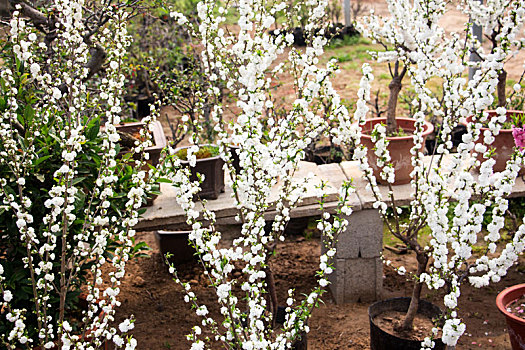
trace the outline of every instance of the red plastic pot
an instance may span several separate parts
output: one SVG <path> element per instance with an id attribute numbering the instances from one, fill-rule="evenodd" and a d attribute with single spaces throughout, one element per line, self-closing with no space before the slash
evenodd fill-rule
<path id="1" fill-rule="evenodd" d="M 493 172 L 500 172 L 505 169 L 507 161 L 511 159 L 511 155 L 513 154 L 515 145 L 514 138 L 512 134 L 512 129 L 501 129 L 498 135 L 495 135 L 495 139 L 492 144 L 487 146 L 496 149 L 493 158 L 497 161 L 493 167 Z M 519 114 L 525 114 L 525 111 L 507 110 L 507 119 L 512 115 Z M 475 143 L 484 144 L 483 139 L 483 132 L 490 129 L 483 127 L 481 129 L 481 135 Z M 481 162 L 486 160 L 483 156 L 483 154 L 478 154 L 477 159 Z M 490 117 L 497 115 L 497 111 L 491 110 L 488 113 Z M 472 121 L 472 116 L 468 116 L 465 125 L 466 125 Z"/>
<path id="2" fill-rule="evenodd" d="M 391 159 L 395 172 L 395 178 L 394 185 L 406 184 L 411 181 L 410 175 L 413 170 L 412 157 L 410 150 L 414 145 L 413 139 L 413 135 L 396 137 L 387 137 L 389 143 L 387 148 L 390 154 Z M 366 121 L 362 129 L 361 143 L 367 147 L 368 151 L 367 155 L 369 163 L 373 170 L 374 175 L 379 183 L 385 183 L 380 176 L 381 169 L 377 165 L 377 157 L 373 150 L 375 145 L 372 141 L 370 133 L 372 132 L 376 124 L 382 123 L 386 125 L 386 118 L 371 118 Z M 415 119 L 409 118 L 396 118 L 398 127 L 411 133 L 415 131 Z M 433 132 L 434 127 L 430 122 L 425 122 L 422 136 L 423 138 L 421 149 L 423 152 L 426 137 Z"/>
<path id="3" fill-rule="evenodd" d="M 525 320 L 510 313 L 507 310 L 508 305 L 514 301 L 525 295 L 525 284 L 520 284 L 508 288 L 499 293 L 496 299 L 496 304 L 500 312 L 505 316 L 507 324 L 508 332 L 513 350 L 525 349 Z"/>

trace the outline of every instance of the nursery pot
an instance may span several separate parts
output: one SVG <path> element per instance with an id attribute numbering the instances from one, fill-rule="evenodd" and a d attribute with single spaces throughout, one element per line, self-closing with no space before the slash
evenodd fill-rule
<path id="1" fill-rule="evenodd" d="M 215 156 L 209 158 L 197 159 L 194 167 L 191 167 L 188 161 L 181 160 L 182 164 L 191 168 L 191 181 L 198 181 L 197 172 L 205 176 L 204 181 L 200 184 L 201 190 L 198 194 L 199 197 L 205 199 L 217 199 L 220 193 L 224 191 L 225 186 L 224 181 L 224 171 L 223 167 L 224 163 L 223 159 L 219 156 Z M 176 151 L 177 152 L 191 146 L 178 148 Z M 211 146 L 209 145 L 201 145 L 204 146 Z"/>
<path id="2" fill-rule="evenodd" d="M 513 154 L 515 145 L 514 138 L 512 134 L 512 129 L 501 129 L 498 135 L 494 136 L 495 140 L 491 145 L 487 145 L 487 147 L 496 149 L 493 156 L 496 162 L 493 167 L 493 172 L 502 172 L 506 167 L 507 161 L 511 159 L 511 155 Z M 511 115 L 520 114 L 525 114 L 525 111 L 507 110 L 507 119 L 509 119 Z M 482 127 L 480 136 L 475 143 L 483 143 L 483 133 L 489 128 Z M 497 115 L 496 111 L 490 110 L 488 113 L 490 118 Z M 478 154 L 477 158 L 480 162 L 484 162 L 483 154 Z M 465 126 L 472 121 L 472 116 L 468 116 L 466 120 Z"/>
<path id="3" fill-rule="evenodd" d="M 390 154 L 391 159 L 395 172 L 395 178 L 394 185 L 406 184 L 411 181 L 410 175 L 413 170 L 412 157 L 410 150 L 414 145 L 412 133 L 410 135 L 394 137 L 387 137 L 389 143 L 387 148 Z M 376 124 L 382 123 L 386 125 L 386 118 L 374 118 L 366 120 L 362 129 L 361 143 L 367 147 L 368 151 L 367 155 L 369 163 L 373 170 L 374 175 L 379 183 L 385 183 L 380 176 L 381 169 L 377 165 L 377 158 L 373 149 L 375 145 L 372 141 L 370 134 L 373 130 Z M 415 119 L 409 118 L 396 118 L 398 127 L 410 133 L 414 132 Z M 433 132 L 434 126 L 430 123 L 425 121 L 423 128 L 423 140 L 420 152 L 424 150 L 426 137 Z"/>
<path id="4" fill-rule="evenodd" d="M 368 310 L 369 315 L 371 348 L 373 350 L 420 350 L 422 340 L 412 340 L 404 339 L 386 332 L 380 328 L 375 322 L 375 318 L 383 313 L 390 311 L 396 311 L 406 313 L 410 304 L 411 298 L 405 297 L 401 297 L 378 301 L 371 305 Z M 424 300 L 419 300 L 418 314 L 425 316 L 431 319 L 441 316 L 442 312 L 438 306 Z M 434 349 L 439 350 L 445 350 L 445 346 L 441 339 L 436 339 Z"/>
<path id="5" fill-rule="evenodd" d="M 155 167 L 159 163 L 160 155 L 162 150 L 166 145 L 166 139 L 161 123 L 158 121 L 156 121 L 151 124 L 152 125 L 151 129 L 152 139 L 154 145 L 146 148 L 144 150 L 145 153 L 149 154 L 149 158 L 147 162 Z M 124 123 L 116 126 L 117 131 L 133 134 L 139 131 L 145 127 L 145 122 L 132 122 L 130 123 Z M 123 151 L 120 153 L 124 154 L 126 152 Z"/>
<path id="6" fill-rule="evenodd" d="M 169 260 L 172 263 L 176 265 L 195 260 L 195 250 L 189 243 L 189 235 L 192 231 L 164 231 L 160 230 L 155 232 L 155 238 L 160 251 L 163 257 L 168 253 L 172 254 Z"/>
<path id="7" fill-rule="evenodd" d="M 306 332 L 302 332 L 300 336 L 300 338 L 296 339 L 291 345 L 291 350 L 307 350 L 307 334 Z M 275 320 L 277 324 L 282 325 L 284 324 L 286 317 L 286 307 L 284 306 L 277 306 L 277 311 L 275 316 Z"/>
<path id="8" fill-rule="evenodd" d="M 496 304 L 500 312 L 505 316 L 507 325 L 508 332 L 513 350 L 521 350 L 525 349 L 525 320 L 510 313 L 507 310 L 508 305 L 514 301 L 525 295 L 525 284 L 520 284 L 507 288 L 499 293 L 496 299 Z"/>
<path id="9" fill-rule="evenodd" d="M 137 115 L 137 119 L 141 120 L 146 117 L 150 115 L 151 111 L 150 104 L 154 103 L 156 99 L 152 96 L 143 95 L 139 95 L 136 100 L 137 104 L 136 111 Z"/>
<path id="10" fill-rule="evenodd" d="M 305 149 L 305 161 L 313 162 L 319 165 L 334 163 L 342 163 L 344 154 L 342 147 L 336 145 L 332 146 L 328 145 L 320 146 L 311 149 L 309 148 Z"/>

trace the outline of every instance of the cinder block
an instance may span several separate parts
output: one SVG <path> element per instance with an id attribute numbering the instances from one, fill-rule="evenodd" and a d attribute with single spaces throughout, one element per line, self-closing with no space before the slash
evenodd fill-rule
<path id="1" fill-rule="evenodd" d="M 366 209 L 358 211 L 352 213 L 347 219 L 349 223 L 346 231 L 339 235 L 337 246 L 337 259 L 361 258 L 375 258 L 379 257 L 382 251 L 383 239 L 383 223 L 378 210 L 372 209 Z"/>
<path id="2" fill-rule="evenodd" d="M 345 302 L 345 259 L 336 259 L 333 264 L 335 271 L 326 278 L 330 281 L 329 287 L 330 293 L 331 291 L 333 297 L 336 304 L 341 304 Z"/>
<path id="3" fill-rule="evenodd" d="M 344 302 L 371 302 L 380 299 L 381 297 L 383 285 L 383 265 L 380 258 L 357 258 L 353 259 L 345 259 L 344 278 Z"/>

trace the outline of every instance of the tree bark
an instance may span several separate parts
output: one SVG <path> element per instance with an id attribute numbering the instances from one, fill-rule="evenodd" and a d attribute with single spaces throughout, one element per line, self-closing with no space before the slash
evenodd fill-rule
<path id="1" fill-rule="evenodd" d="M 277 304 L 277 296 L 275 288 L 275 281 L 273 275 L 273 273 L 269 265 L 264 269 L 264 270 L 266 274 L 266 281 L 270 298 L 272 317 L 272 327 L 274 328 L 276 324 Z"/>
<path id="2" fill-rule="evenodd" d="M 502 70 L 498 77 L 497 93 L 498 99 L 498 107 L 505 107 L 506 103 L 506 84 L 507 72 L 504 70 Z"/>
<path id="3" fill-rule="evenodd" d="M 421 291 L 423 286 L 422 282 L 418 281 L 415 285 L 413 291 L 409 308 L 406 315 L 404 319 L 400 325 L 396 330 L 403 332 L 412 330 L 413 326 L 413 322 L 418 310 L 419 302 L 421 295 Z M 426 270 L 428 260 L 428 256 L 423 252 L 416 252 L 418 265 L 417 273 L 418 279 Z"/>
<path id="4" fill-rule="evenodd" d="M 388 102 L 387 113 L 387 128 L 386 126 L 387 135 L 394 135 L 397 131 L 396 112 L 398 97 L 402 87 L 401 81 L 403 76 L 399 75 L 394 77 L 390 83 L 389 86 L 390 93 Z"/>

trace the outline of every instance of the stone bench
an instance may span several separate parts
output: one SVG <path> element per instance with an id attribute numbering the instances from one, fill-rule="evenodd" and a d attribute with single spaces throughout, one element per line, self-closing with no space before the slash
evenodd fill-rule
<path id="1" fill-rule="evenodd" d="M 347 230 L 340 235 L 337 244 L 337 253 L 334 259 L 335 271 L 330 277 L 330 288 L 336 303 L 354 302 L 359 301 L 367 302 L 381 299 L 383 280 L 383 266 L 380 258 L 383 240 L 383 223 L 378 210 L 373 208 L 374 199 L 371 192 L 365 189 L 367 184 L 359 170 L 356 162 L 348 161 L 338 164 L 318 165 L 302 161 L 294 178 L 303 179 L 309 174 L 316 175 L 308 184 L 305 196 L 301 204 L 290 213 L 290 218 L 320 216 L 316 186 L 324 179 L 330 186 L 324 191 L 326 195 L 325 209 L 333 212 L 337 206 L 338 190 L 343 181 L 352 180 L 356 190 L 349 200 L 353 209 Z M 172 187 L 164 182 L 161 186 L 161 194 L 148 209 L 135 228 L 141 230 L 161 230 L 181 229 L 185 224 L 186 218 L 181 208 L 176 204 Z M 208 201 L 207 208 L 215 212 L 217 225 L 239 225 L 235 218 L 238 212 L 234 205 L 234 200 L 231 196 L 231 189 L 227 188 L 225 193 L 221 194 L 218 199 Z M 410 204 L 412 191 L 411 184 L 393 186 L 394 197 L 400 206 Z M 512 197 L 525 196 L 525 184 L 520 177 L 513 190 Z M 265 213 L 265 219 L 269 221 L 275 217 L 275 211 L 270 210 Z M 387 198 L 388 186 L 380 186 L 383 197 Z M 203 208 L 201 204 L 196 203 L 197 209 Z M 426 157 L 425 161 L 430 163 L 430 157 Z M 277 191 L 271 195 L 277 198 Z"/>

